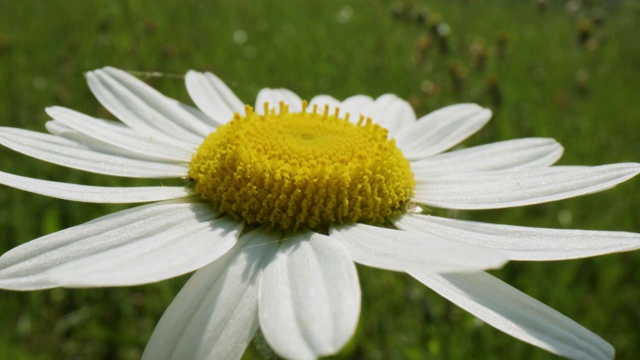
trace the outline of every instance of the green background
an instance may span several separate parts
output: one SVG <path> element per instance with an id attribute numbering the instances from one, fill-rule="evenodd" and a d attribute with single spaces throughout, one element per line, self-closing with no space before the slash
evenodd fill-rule
<path id="1" fill-rule="evenodd" d="M 357 93 L 376 96 L 390 92 L 410 100 L 419 116 L 453 102 L 477 102 L 494 110 L 493 121 L 463 145 L 467 146 L 520 137 L 554 137 L 566 147 L 561 164 L 592 165 L 640 160 L 640 41 L 640 4 L 636 1 L 488 1 L 434 0 L 427 3 L 418 1 L 155 1 L 0 1 L 0 125 L 44 131 L 45 106 L 62 105 L 99 117 L 113 118 L 92 96 L 84 80 L 83 72 L 108 65 L 132 71 L 158 72 L 164 75 L 144 79 L 167 95 L 189 103 L 182 76 L 189 69 L 215 72 L 245 101 L 251 104 L 261 87 L 287 87 L 307 99 L 324 92 L 341 99 Z M 0 290 L 0 359 L 138 359 L 157 321 L 188 276 L 156 284 L 128 288 L 58 289 L 23 293 Z M 394 359 L 547 359 L 552 355 L 495 330 L 450 303 L 406 275 L 359 267 L 363 306 L 357 333 L 337 358 Z M 572 318 L 612 343 L 621 359 L 638 359 L 640 350 L 640 253 L 626 253 L 573 261 L 537 263 L 512 263 L 492 273 Z M 543 227 L 639 231 L 639 178 L 605 192 L 571 200 L 514 209 L 449 213 L 435 209 L 438 214 L 490 222 Z M 0 253 L 46 233 L 50 233 L 125 207 L 67 202 L 0 187 Z M 96 185 L 158 184 L 154 182 L 97 176 L 44 163 L 1 148 L 0 170 L 38 178 Z M 251 344 L 245 358 L 261 357 Z"/>

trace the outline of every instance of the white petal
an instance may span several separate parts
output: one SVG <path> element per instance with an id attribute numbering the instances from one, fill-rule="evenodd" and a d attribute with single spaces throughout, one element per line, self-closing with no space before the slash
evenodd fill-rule
<path id="1" fill-rule="evenodd" d="M 55 287 L 114 286 L 150 283 L 184 274 L 197 269 L 214 260 L 228 251 L 235 243 L 243 224 L 224 218 L 214 219 L 217 215 L 209 204 L 197 202 L 172 201 L 152 204 L 115 213 L 90 222 L 39 238 L 13 249 L 0 257 L 0 288 L 20 290 L 41 289 Z"/>
<path id="2" fill-rule="evenodd" d="M 194 120 L 206 125 L 201 129 L 197 132 L 202 135 L 203 133 L 208 131 L 207 134 L 215 130 L 220 124 L 196 107 L 185 104 L 173 98 L 165 97 L 165 100 L 173 104 L 182 110 L 188 113 Z"/>
<path id="3" fill-rule="evenodd" d="M 187 188 L 182 186 L 170 187 L 102 187 L 82 185 L 41 180 L 0 172 L 0 183 L 9 186 L 22 190 L 66 200 L 95 203 L 133 203 L 148 202 L 181 198 L 188 197 L 194 193 Z"/>
<path id="4" fill-rule="evenodd" d="M 157 162 L 123 157 L 99 152 L 70 140 L 46 134 L 13 128 L 0 128 L 0 144 L 19 152 L 38 159 L 68 167 L 101 174 L 130 177 L 151 178 L 159 178 L 182 177 L 186 176 L 188 171 L 188 164 Z"/>
<path id="5" fill-rule="evenodd" d="M 130 145 L 125 148 L 103 141 L 76 130 L 66 125 L 62 122 L 58 120 L 51 120 L 45 123 L 46 129 L 52 134 L 71 141 L 81 148 L 88 149 L 98 153 L 106 154 L 124 158 L 147 161 L 155 163 L 165 163 L 182 165 L 186 167 L 188 160 L 177 160 L 173 158 L 164 156 L 160 153 L 156 155 L 142 153 L 133 149 L 139 146 L 135 139 L 129 139 L 126 134 L 122 134 L 117 142 Z M 195 151 L 181 148 L 177 151 L 187 154 L 191 154 Z M 124 126 L 116 126 L 138 135 L 135 131 Z M 114 122 L 109 122 L 113 126 L 119 123 Z"/>
<path id="6" fill-rule="evenodd" d="M 213 74 L 208 72 L 204 73 L 193 71 L 189 71 L 186 76 L 186 87 L 191 97 L 197 106 L 219 124 L 224 124 L 231 120 L 236 112 L 243 115 L 245 112 L 243 103 L 223 81 Z"/>
<path id="7" fill-rule="evenodd" d="M 203 138 L 212 131 L 212 127 L 201 123 L 199 119 L 193 116 L 169 99 L 138 79 L 120 70 L 112 68 L 105 68 L 90 72 L 86 74 L 90 89 L 102 105 L 122 121 L 139 132 L 164 139 L 172 139 L 180 142 L 186 147 L 190 146 L 194 148 L 200 144 Z"/>
<path id="8" fill-rule="evenodd" d="M 92 138 L 117 147 L 139 154 L 143 155 L 148 158 L 164 161 L 170 161 L 189 162 L 193 155 L 193 151 L 180 147 L 180 144 L 171 143 L 163 139 L 154 138 L 153 136 L 143 135 L 127 127 L 119 126 L 120 124 L 105 120 L 97 119 L 72 110 L 61 107 L 50 107 L 45 110 L 50 116 L 69 128 Z"/>
<path id="9" fill-rule="evenodd" d="M 493 209 L 535 204 L 569 198 L 600 191 L 610 188 L 635 176 L 640 172 L 640 164 L 630 163 L 623 163 L 589 167 L 555 167 L 526 170 L 501 171 L 461 174 L 440 177 L 418 181 L 415 190 L 414 198 L 417 202 L 438 207 L 458 209 Z"/>
<path id="10" fill-rule="evenodd" d="M 170 160 L 161 156 L 146 155 L 139 152 L 123 148 L 92 137 L 84 133 L 78 131 L 66 125 L 61 121 L 55 119 L 46 122 L 45 126 L 48 132 L 52 134 L 71 141 L 81 148 L 85 148 L 100 153 L 118 156 L 125 158 L 149 161 L 153 162 L 172 163 L 178 162 L 172 159 Z M 125 127 L 125 130 L 134 131 Z M 113 126 L 118 123 L 111 122 Z M 121 139 L 126 141 L 126 136 Z M 186 161 L 180 161 L 182 164 Z M 123 126 L 117 126 L 121 128 Z"/>
<path id="11" fill-rule="evenodd" d="M 216 124 L 203 114 L 197 115 L 200 111 L 194 108 L 167 97 L 137 78 L 124 71 L 111 67 L 104 67 L 102 71 L 129 91 L 135 98 L 140 100 L 139 106 L 148 107 L 151 112 L 136 108 L 129 109 L 136 111 L 139 115 L 143 114 L 149 117 L 150 121 L 160 122 L 165 126 L 164 132 L 172 137 L 178 137 L 182 138 L 186 141 L 191 141 L 195 140 L 197 145 L 205 135 L 206 136 L 216 128 Z M 168 129 L 172 129 L 179 132 L 178 134 Z M 206 123 L 202 123 L 205 118 Z"/>
<path id="12" fill-rule="evenodd" d="M 403 132 L 410 131 L 414 127 L 416 120 L 415 112 L 409 103 L 393 94 L 386 94 L 377 98 L 374 103 L 362 110 L 362 114 L 366 117 L 370 117 L 374 122 L 389 130 L 389 138 L 400 136 Z"/>
<path id="13" fill-rule="evenodd" d="M 255 107 L 255 111 L 260 114 L 264 114 L 264 104 L 268 103 L 270 109 L 279 112 L 279 107 L 281 102 L 289 106 L 289 112 L 293 113 L 302 111 L 302 101 L 298 95 L 287 89 L 276 89 L 264 88 L 258 93 Z"/>
<path id="14" fill-rule="evenodd" d="M 334 240 L 321 234 L 306 232 L 282 242 L 274 260 L 266 269 L 260 284 L 259 307 L 259 315 L 260 325 L 265 338 L 276 353 L 286 358 L 297 359 L 313 359 L 321 356 L 334 354 L 340 350 L 352 336 L 355 330 L 360 310 L 360 290 L 355 266 L 346 250 Z"/>
<path id="15" fill-rule="evenodd" d="M 196 272 L 180 292 L 161 318 L 143 354 L 142 359 L 155 360 L 170 359 L 217 360 L 240 359 L 258 327 L 258 287 L 261 274 L 265 266 L 271 259 L 277 247 L 277 243 L 264 241 L 268 236 L 259 228 L 245 235 L 236 246 L 226 255 Z"/>
<path id="16" fill-rule="evenodd" d="M 326 107 L 328 107 L 328 114 L 334 114 L 336 110 L 340 108 L 341 102 L 334 98 L 328 95 L 318 95 L 311 99 L 308 105 L 307 111 L 312 113 L 314 106 L 318 109 L 316 111 L 319 113 L 324 113 Z"/>
<path id="17" fill-rule="evenodd" d="M 399 271 L 465 272 L 501 267 L 506 261 L 504 255 L 498 251 L 471 245 L 467 245 L 420 233 L 378 227 L 361 224 L 336 226 L 330 230 L 330 235 L 340 240 L 350 254 L 353 260 L 364 265 L 383 269 Z"/>
<path id="18" fill-rule="evenodd" d="M 491 111 L 474 104 L 457 104 L 440 109 L 420 118 L 412 127 L 402 131 L 401 136 L 396 136 L 398 146 L 409 160 L 419 160 L 442 152 L 456 145 L 483 127 L 489 120 L 491 116 Z"/>
<path id="19" fill-rule="evenodd" d="M 572 259 L 640 249 L 640 234 L 621 232 L 596 231 L 535 228 L 489 224 L 413 214 L 405 214 L 393 222 L 399 228 L 414 232 L 419 232 L 458 242 L 500 250 L 511 260 L 546 261 Z"/>
<path id="20" fill-rule="evenodd" d="M 350 114 L 349 118 L 350 122 L 357 123 L 364 110 L 368 107 L 373 105 L 374 101 L 371 97 L 363 95 L 355 95 L 344 100 L 340 105 L 340 117 L 345 117 L 347 113 Z"/>
<path id="21" fill-rule="evenodd" d="M 563 150 L 562 146 L 553 139 L 543 138 L 528 138 L 500 142 L 468 148 L 437 155 L 410 163 L 416 178 L 429 178 L 438 176 L 481 171 L 516 169 L 525 169 L 550 166 L 561 157 Z"/>
<path id="22" fill-rule="evenodd" d="M 54 135 L 60 135 L 60 133 L 68 132 L 72 131 L 78 133 L 78 131 L 71 128 L 62 121 L 57 120 L 56 117 L 73 117 L 93 119 L 99 121 L 109 127 L 111 127 L 110 131 L 118 133 L 128 137 L 133 136 L 138 136 L 142 137 L 145 135 L 141 135 L 122 122 L 89 117 L 89 116 L 67 108 L 56 106 L 45 108 L 45 112 L 54 118 L 46 123 L 45 124 L 47 131 Z M 50 128 L 49 124 L 55 124 Z M 55 112 L 50 113 L 51 109 Z"/>
<path id="23" fill-rule="evenodd" d="M 612 359 L 614 355 L 613 347 L 595 334 L 560 313 L 486 273 L 448 274 L 410 273 L 418 280 L 452 302 L 494 327 L 516 338 L 564 357 L 576 359 Z"/>

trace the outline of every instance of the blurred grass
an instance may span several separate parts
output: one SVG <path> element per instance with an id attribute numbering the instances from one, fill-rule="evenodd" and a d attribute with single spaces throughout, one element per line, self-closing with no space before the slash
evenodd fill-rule
<path id="1" fill-rule="evenodd" d="M 428 1 L 347 1 L 300 2 L 296 1 L 94 1 L 0 1 L 0 125 L 44 131 L 44 106 L 64 105 L 97 116 L 112 118 L 93 98 L 84 81 L 83 72 L 107 65 L 134 71 L 159 71 L 167 76 L 147 78 L 148 82 L 167 95 L 189 102 L 181 76 L 189 69 L 213 71 L 225 80 L 241 98 L 250 104 L 261 87 L 288 87 L 308 99 L 321 92 L 341 98 L 360 93 L 376 96 L 390 91 L 410 100 L 419 115 L 450 103 L 472 101 L 495 109 L 494 121 L 465 144 L 470 145 L 527 136 L 556 137 L 566 148 L 561 164 L 597 164 L 640 160 L 640 103 L 637 99 L 640 80 L 640 45 L 637 36 L 640 7 L 636 1 L 589 1 L 576 8 L 577 1 Z M 0 359 L 138 359 L 159 317 L 188 277 L 182 277 L 162 283 L 128 288 L 86 289 L 58 289 L 25 293 L 2 291 L 0 297 Z M 495 358 L 548 359 L 551 354 L 518 341 L 484 324 L 405 275 L 359 267 L 364 307 L 356 336 L 337 358 L 396 359 L 454 359 Z M 494 274 L 581 323 L 613 344 L 620 359 L 638 359 L 640 352 L 640 253 L 629 253 L 575 261 L 544 263 L 511 263 Z M 639 231 L 640 194 L 637 179 L 606 192 L 551 204 L 514 209 L 449 214 L 475 220 L 532 226 Z M 0 253 L 36 237 L 124 208 L 119 206 L 65 202 L 2 187 L 0 191 Z M 100 185 L 137 185 L 145 182 L 103 177 L 66 169 L 24 157 L 2 148 L 0 152 L 2 171 L 55 180 Z M 259 357 L 252 346 L 245 357 Z"/>

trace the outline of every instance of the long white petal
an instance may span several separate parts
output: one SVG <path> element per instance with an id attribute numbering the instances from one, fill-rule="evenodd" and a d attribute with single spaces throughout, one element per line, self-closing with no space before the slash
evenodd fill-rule
<path id="1" fill-rule="evenodd" d="M 494 277 L 486 273 L 455 274 L 411 273 L 418 280 L 452 302 L 494 327 L 516 338 L 564 357 L 575 359 L 611 359 L 615 356 L 613 347 L 595 334 L 565 316 Z"/>
<path id="2" fill-rule="evenodd" d="M 53 119 L 45 123 L 45 127 L 49 133 L 54 135 L 71 141 L 79 147 L 88 149 L 98 153 L 112 155 L 124 158 L 164 163 L 177 164 L 184 164 L 189 161 L 171 159 L 160 154 L 156 155 L 145 154 L 129 148 L 135 147 L 135 140 L 128 139 L 125 133 L 118 142 L 133 144 L 128 148 L 124 148 L 93 137 L 70 127 L 59 120 Z M 125 126 L 127 125 L 113 126 L 119 123 L 109 121 L 109 124 L 118 129 L 117 133 L 126 130 L 135 133 L 135 131 Z M 188 153 L 194 153 L 186 149 L 180 149 L 181 152 Z"/>
<path id="3" fill-rule="evenodd" d="M 73 141 L 56 136 L 21 129 L 9 128 L 0 128 L 0 144 L 19 152 L 38 159 L 68 167 L 101 174 L 130 177 L 147 178 L 160 178 L 183 177 L 187 175 L 189 165 L 175 163 L 159 162 L 137 159 L 133 159 L 100 152 L 81 145 Z"/>
<path id="4" fill-rule="evenodd" d="M 484 171 L 514 169 L 525 169 L 550 166 L 561 157 L 563 150 L 562 146 L 553 139 L 545 138 L 527 138 L 493 143 L 440 154 L 420 160 L 411 163 L 412 170 L 417 178 L 429 178 L 437 176 Z"/>
<path id="5" fill-rule="evenodd" d="M 157 159 L 163 161 L 170 161 L 189 162 L 194 152 L 168 141 L 139 133 L 132 129 L 110 121 L 94 118 L 70 109 L 55 106 L 46 109 L 47 114 L 66 126 L 89 137 L 120 148 L 125 149 L 152 159 Z"/>
<path id="6" fill-rule="evenodd" d="M 22 190 L 66 200 L 95 203 L 138 203 L 174 199 L 188 197 L 194 193 L 184 186 L 166 187 L 99 187 L 49 181 L 36 179 L 0 172 L 0 183 L 9 186 Z"/>
<path id="7" fill-rule="evenodd" d="M 231 120 L 236 112 L 244 115 L 244 104 L 223 81 L 213 74 L 208 72 L 204 73 L 193 71 L 189 71 L 186 76 L 186 87 L 191 97 L 197 106 L 219 124 L 224 124 Z"/>
<path id="8" fill-rule="evenodd" d="M 269 345 L 281 356 L 292 359 L 311 359 L 337 353 L 354 334 L 360 310 L 360 290 L 356 268 L 347 251 L 333 239 L 317 233 L 305 232 L 283 241 L 275 258 L 266 268 L 260 284 L 259 317 L 261 329 Z"/>
<path id="9" fill-rule="evenodd" d="M 151 121 L 159 122 L 169 127 L 165 129 L 165 133 L 173 137 L 180 137 L 187 141 L 191 141 L 195 140 L 197 144 L 215 128 L 215 124 L 210 122 L 209 118 L 205 116 L 194 115 L 200 111 L 167 97 L 156 90 L 139 79 L 122 70 L 111 67 L 104 67 L 102 71 L 129 91 L 140 101 L 138 106 L 147 107 L 151 112 L 146 111 L 139 108 L 130 108 L 138 113 L 147 115 Z M 177 125 L 176 129 L 181 133 L 167 132 L 175 125 Z M 202 119 L 207 119 L 208 123 L 203 123 Z M 195 133 L 196 137 L 192 137 Z"/>
<path id="10" fill-rule="evenodd" d="M 393 221 L 396 226 L 407 231 L 424 233 L 453 241 L 500 250 L 511 260 L 536 261 L 563 260 L 581 258 L 640 249 L 640 234 L 623 232 L 576 230 L 537 228 L 490 224 L 414 214 L 406 214 Z"/>
<path id="11" fill-rule="evenodd" d="M 483 127 L 489 120 L 491 116 L 491 111 L 474 104 L 457 104 L 440 109 L 418 119 L 414 126 L 403 129 L 402 133 L 396 137 L 397 145 L 409 160 L 419 160 L 442 152 L 456 145 Z"/>
<path id="12" fill-rule="evenodd" d="M 64 139 L 70 140 L 79 147 L 88 149 L 98 153 L 116 156 L 118 157 L 160 163 L 179 164 L 185 166 L 189 160 L 178 160 L 169 156 L 162 156 L 162 152 L 157 154 L 144 153 L 133 149 L 139 145 L 135 139 L 131 139 L 124 133 L 117 142 L 131 146 L 122 147 L 96 138 L 79 131 L 68 126 L 61 121 L 55 119 L 46 122 L 45 127 L 49 133 Z M 138 135 L 135 131 L 127 127 L 118 123 L 105 120 L 101 120 L 118 129 L 117 134 L 124 130 Z M 195 151 L 181 148 L 177 151 L 185 154 L 184 159 L 191 158 L 186 154 L 191 154 Z"/>
<path id="13" fill-rule="evenodd" d="M 255 111 L 260 114 L 264 114 L 264 104 L 268 102 L 269 108 L 278 112 L 280 101 L 289 106 L 289 112 L 300 112 L 302 109 L 302 101 L 298 95 L 287 89 L 277 89 L 265 88 L 260 90 L 257 96 L 255 107 Z"/>
<path id="14" fill-rule="evenodd" d="M 362 110 L 362 114 L 366 117 L 370 117 L 374 122 L 389 130 L 389 138 L 400 137 L 403 131 L 407 131 L 415 126 L 416 118 L 415 112 L 409 103 L 393 94 L 386 94 L 377 98 L 374 103 Z"/>
<path id="15" fill-rule="evenodd" d="M 152 204 L 115 213 L 90 222 L 39 238 L 11 250 L 0 257 L 0 288 L 19 290 L 27 290 L 57 287 L 116 286 L 150 283 L 184 274 L 197 269 L 221 256 L 234 245 L 242 226 L 239 222 L 224 218 L 214 219 L 217 215 L 207 203 L 183 201 L 171 201 Z"/>
<path id="16" fill-rule="evenodd" d="M 179 293 L 161 318 L 148 343 L 142 358 L 144 360 L 184 359 L 203 360 L 217 360 L 240 359 L 258 327 L 258 292 L 260 276 L 267 263 L 272 259 L 277 247 L 277 243 L 265 241 L 265 233 L 259 228 L 242 237 L 239 243 L 226 255 L 196 272 Z"/>
<path id="17" fill-rule="evenodd" d="M 201 142 L 204 136 L 208 135 L 213 128 L 202 123 L 188 112 L 182 109 L 178 105 L 143 82 L 125 72 L 112 68 L 105 68 L 86 73 L 89 86 L 91 90 L 101 104 L 122 121 L 139 132 L 162 138 L 181 142 L 186 147 L 196 148 Z"/>
<path id="18" fill-rule="evenodd" d="M 535 204 L 564 199 L 601 191 L 610 188 L 635 176 L 640 172 L 640 164 L 632 163 L 622 163 L 590 167 L 554 167 L 523 170 L 483 172 L 438 177 L 431 179 L 419 179 L 415 189 L 414 198 L 417 202 L 438 207 L 457 209 L 493 209 Z"/>
<path id="19" fill-rule="evenodd" d="M 334 226 L 330 231 L 330 235 L 340 240 L 355 261 L 364 265 L 383 269 L 399 271 L 465 272 L 501 267 L 507 260 L 500 251 L 454 242 L 437 237 L 419 233 L 378 227 L 362 224 Z"/>

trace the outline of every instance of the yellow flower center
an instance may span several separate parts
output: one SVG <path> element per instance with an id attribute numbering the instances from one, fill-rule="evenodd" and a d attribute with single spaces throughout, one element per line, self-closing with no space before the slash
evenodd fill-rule
<path id="1" fill-rule="evenodd" d="M 279 112 L 269 110 L 265 103 L 265 115 L 256 114 L 250 106 L 246 106 L 246 117 L 236 114 L 232 120 L 209 135 L 199 147 L 190 164 L 189 176 L 194 181 L 196 192 L 222 212 L 244 220 L 248 224 L 268 224 L 286 231 L 305 226 L 314 230 L 325 231 L 330 224 L 349 222 L 381 223 L 388 217 L 400 212 L 412 194 L 415 183 L 409 162 L 395 144 L 395 140 L 389 140 L 387 130 L 361 117 L 357 125 L 338 117 L 338 112 L 329 115 L 328 107 L 321 113 L 307 111 L 305 102 L 303 112 L 291 114 L 281 102 Z"/>

